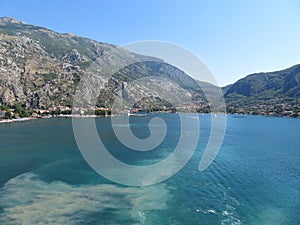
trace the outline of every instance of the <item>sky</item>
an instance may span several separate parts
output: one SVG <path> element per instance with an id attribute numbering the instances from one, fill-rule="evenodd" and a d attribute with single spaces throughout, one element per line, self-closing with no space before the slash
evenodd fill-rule
<path id="1" fill-rule="evenodd" d="M 180 45 L 194 53 L 207 65 L 220 86 L 230 84 L 247 75 L 256 72 L 263 72 L 279 70 L 300 63 L 300 0 L 246 0 L 242 1 L 236 0 L 219 1 L 195 0 L 184 1 L 176 0 L 153 0 L 149 1 L 133 0 L 99 0 L 69 1 L 53 0 L 49 1 L 33 0 L 0 0 L 0 16 L 14 17 L 27 23 L 42 26 L 63 33 L 71 33 L 104 42 L 120 45 L 138 41 L 149 40 L 165 41 Z"/>

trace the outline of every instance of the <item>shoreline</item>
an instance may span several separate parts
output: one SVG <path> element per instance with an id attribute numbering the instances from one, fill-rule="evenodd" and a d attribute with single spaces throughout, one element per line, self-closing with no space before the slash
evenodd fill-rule
<path id="1" fill-rule="evenodd" d="M 6 119 L 0 120 L 0 123 L 7 123 L 20 122 L 32 120 L 36 119 L 38 118 L 30 117 L 25 117 L 23 118 L 10 119 Z"/>
<path id="2" fill-rule="evenodd" d="M 33 120 L 40 119 L 44 119 L 61 118 L 99 118 L 97 117 L 101 118 L 104 116 L 90 115 L 74 115 L 70 114 L 72 115 L 57 115 L 53 116 L 35 117 L 27 117 L 11 119 L 4 119 L 0 120 L 0 124 L 3 123 L 9 123 L 20 122 Z"/>
<path id="3" fill-rule="evenodd" d="M 48 116 L 40 117 L 27 117 L 12 119 L 0 119 L 0 124 L 3 123 L 10 123 L 21 122 L 39 119 L 43 119 L 62 118 L 98 118 L 111 117 L 114 115 L 107 116 L 89 115 L 76 115 L 71 114 L 69 115 L 65 115 L 61 114 L 63 115 Z M 260 115 L 246 114 L 240 114 L 226 113 L 227 115 L 240 116 L 257 116 L 268 117 L 279 118 L 283 118 L 300 119 L 299 117 L 281 116 Z M 199 114 L 216 114 L 216 113 L 196 113 Z M 218 114 L 220 114 L 224 115 L 224 113 L 217 113 Z"/>

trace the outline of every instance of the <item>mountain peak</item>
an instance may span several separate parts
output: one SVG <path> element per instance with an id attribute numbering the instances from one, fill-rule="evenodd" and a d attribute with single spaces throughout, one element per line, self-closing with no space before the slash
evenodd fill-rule
<path id="1" fill-rule="evenodd" d="M 22 21 L 18 20 L 17 19 L 5 16 L 6 17 L 0 17 L 0 25 L 4 25 L 12 23 L 17 24 L 26 24 Z"/>

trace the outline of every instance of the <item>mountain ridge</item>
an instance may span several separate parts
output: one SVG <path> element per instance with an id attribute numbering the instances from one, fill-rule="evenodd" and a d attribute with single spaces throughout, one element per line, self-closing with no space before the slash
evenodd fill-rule
<path id="1" fill-rule="evenodd" d="M 39 26 L 29 25 L 11 18 L 0 18 L 0 69 L 1 73 L 0 86 L 0 103 L 7 105 L 21 104 L 24 108 L 49 108 L 56 105 L 71 105 L 76 85 L 78 84 L 82 76 L 87 73 L 87 69 L 91 66 L 98 63 L 99 59 L 108 65 L 126 65 L 126 62 L 134 62 L 142 61 L 142 64 L 137 63 L 124 68 L 109 78 L 102 77 L 106 83 L 97 101 L 98 106 L 105 107 L 111 107 L 114 97 L 118 95 L 119 87 L 125 88 L 127 83 L 142 77 L 154 76 L 168 79 L 176 83 L 182 88 L 191 92 L 194 99 L 203 97 L 203 93 L 195 81 L 182 71 L 172 66 L 165 63 L 161 60 L 153 57 L 136 54 L 115 45 L 96 41 L 71 34 L 62 34 Z"/>
<path id="2" fill-rule="evenodd" d="M 276 115 L 285 115 L 298 117 L 300 110 L 299 104 L 300 94 L 300 64 L 298 64 L 282 70 L 270 72 L 264 72 L 251 74 L 239 80 L 230 86 L 230 87 L 226 92 L 224 96 L 227 104 L 228 111 L 234 113 L 238 112 L 242 113 Z"/>
<path id="3" fill-rule="evenodd" d="M 233 93 L 242 94 L 240 95 L 249 96 L 259 94 L 264 91 L 273 89 L 278 91 L 281 87 L 285 89 L 280 91 L 287 91 L 289 87 L 293 86 L 295 87 L 299 86 L 300 63 L 287 68 L 278 71 L 266 72 L 262 72 L 250 74 L 245 77 L 240 79 L 236 82 L 228 89 L 225 95 L 226 96 Z M 300 97 L 300 92 L 294 92 L 292 93 L 285 93 L 291 97 Z M 249 86 L 249 88 L 245 88 L 241 87 L 241 82 L 245 82 L 252 83 L 252 86 Z M 253 80 L 256 80 L 260 78 L 263 83 L 258 85 L 254 85 Z M 270 85 L 265 83 L 269 81 L 273 82 Z M 296 83 L 293 83 L 293 78 Z M 273 80 L 277 78 L 279 80 Z M 281 92 L 280 94 L 286 94 Z"/>
<path id="4" fill-rule="evenodd" d="M 110 56 L 112 49 L 126 56 L 129 60 L 153 61 L 153 57 L 145 56 L 132 53 L 115 45 L 98 41 L 68 33 L 58 33 L 52 30 L 42 27 L 28 24 L 10 17 L 0 17 L 0 103 L 6 105 L 20 104 L 26 108 L 48 108 L 55 105 L 71 105 L 75 87 L 91 65 L 105 55 L 107 59 L 107 63 L 116 64 L 118 59 Z M 279 71 L 255 73 L 248 75 L 234 83 L 221 88 L 223 92 L 229 112 L 243 112 L 252 113 L 258 107 L 264 105 L 260 111 L 274 111 L 278 105 L 285 104 L 281 111 L 291 109 L 297 113 L 300 94 L 300 64 Z M 194 80 L 180 70 L 155 58 L 154 62 L 138 63 L 125 68 L 113 75 L 110 80 L 106 80 L 108 89 L 101 92 L 98 101 L 99 106 L 106 107 L 111 107 L 112 101 L 118 90 L 129 82 L 144 77 L 153 76 L 170 79 L 175 82 L 182 88 L 190 92 L 195 103 L 200 101 L 206 112 L 209 105 L 204 94 L 214 96 L 220 88 L 208 83 Z M 165 101 L 159 100 L 160 104 Z"/>

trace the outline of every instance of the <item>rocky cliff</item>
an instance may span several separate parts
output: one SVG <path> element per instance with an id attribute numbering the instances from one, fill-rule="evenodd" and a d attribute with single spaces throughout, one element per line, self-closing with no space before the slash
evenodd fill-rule
<path id="1" fill-rule="evenodd" d="M 71 34 L 61 34 L 56 32 L 39 26 L 29 25 L 15 19 L 6 17 L 0 18 L 0 103 L 4 105 L 20 104 L 28 108 L 48 108 L 55 105 L 71 105 L 75 89 L 82 76 L 86 74 L 91 65 L 96 63 L 99 58 L 105 58 L 104 63 L 112 66 L 120 64 L 121 59 L 115 56 L 121 55 L 126 56 L 126 59 L 134 61 L 151 61 L 152 58 L 131 53 L 114 45 L 99 42 Z M 137 63 L 126 67 L 117 72 L 110 78 L 103 77 L 106 86 L 101 91 L 97 103 L 100 106 L 105 106 L 110 107 L 116 94 L 120 88 L 126 88 L 126 84 L 143 77 L 154 76 L 166 78 L 175 82 L 182 88 L 189 91 L 193 98 L 202 98 L 203 94 L 200 88 L 194 80 L 178 69 L 162 62 L 156 59 L 156 62 L 147 62 Z M 164 101 L 160 99 L 159 104 Z"/>

